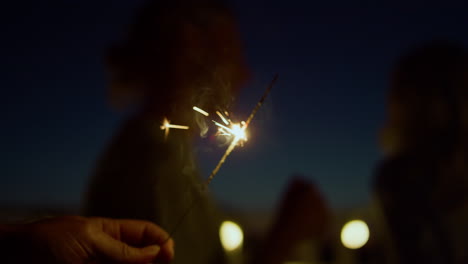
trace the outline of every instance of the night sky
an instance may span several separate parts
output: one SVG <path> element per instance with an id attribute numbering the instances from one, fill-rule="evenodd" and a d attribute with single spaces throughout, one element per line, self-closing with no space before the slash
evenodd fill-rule
<path id="1" fill-rule="evenodd" d="M 210 188 L 221 203 L 240 208 L 270 208 L 274 206 L 292 174 L 301 174 L 317 183 L 332 206 L 338 208 L 365 205 L 371 198 L 370 184 L 374 166 L 381 156 L 377 145 L 378 131 L 383 122 L 389 71 L 399 55 L 413 45 L 436 38 L 444 38 L 468 43 L 468 7 L 462 2 L 436 1 L 440 4 L 430 4 L 425 1 L 390 1 L 386 4 L 375 1 L 268 1 L 232 0 L 240 25 L 253 78 L 237 99 L 237 114 L 246 117 L 275 73 L 279 73 L 280 77 L 267 102 L 251 126 L 250 141 L 231 155 Z M 82 0 L 44 1 L 9 1 L 1 7 L 1 81 L 0 128 L 1 164 L 0 204 L 16 204 L 78 205 L 96 160 L 119 125 L 123 115 L 112 111 L 106 101 L 106 81 L 102 59 L 104 49 L 124 32 L 141 0 L 88 1 Z M 203 175 L 207 175 L 220 156 L 222 149 L 210 152 L 197 147 Z"/>

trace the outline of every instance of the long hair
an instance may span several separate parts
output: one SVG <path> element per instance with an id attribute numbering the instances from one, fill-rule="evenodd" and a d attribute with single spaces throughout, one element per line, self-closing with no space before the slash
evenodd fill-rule
<path id="1" fill-rule="evenodd" d="M 375 187 L 382 202 L 389 226 L 395 237 L 397 252 L 401 263 L 411 263 L 415 261 L 449 263 L 463 263 L 455 262 L 465 255 L 466 235 L 459 229 L 466 224 L 466 204 L 468 200 L 468 75 L 468 54 L 462 45 L 445 42 L 432 42 L 411 50 L 398 61 L 392 75 L 388 100 L 388 115 L 381 139 L 382 146 L 387 155 L 378 170 Z"/>
<path id="2" fill-rule="evenodd" d="M 168 108 L 179 108 L 194 104 L 207 108 L 225 109 L 232 100 L 233 82 L 240 78 L 239 66 L 241 54 L 241 46 L 237 39 L 235 27 L 229 27 L 233 22 L 233 15 L 229 8 L 222 0 L 168 0 L 164 1 L 150 0 L 143 7 L 137 15 L 125 38 L 111 47 L 107 55 L 107 62 L 110 78 L 110 102 L 116 109 L 124 109 L 128 106 L 145 104 L 160 105 L 161 111 L 169 111 Z M 199 32 L 199 36 L 183 38 L 181 32 L 185 30 Z M 192 40 L 198 41 L 195 48 L 191 44 Z M 224 34 L 228 35 L 227 39 L 222 39 Z"/>
<path id="3" fill-rule="evenodd" d="M 449 197 L 443 194 L 454 188 L 466 188 L 468 181 L 468 83 L 468 55 L 463 46 L 451 43 L 441 42 L 434 42 L 412 50 L 398 62 L 392 77 L 392 81 L 389 93 L 388 116 L 387 122 L 382 134 L 382 146 L 392 156 L 399 156 L 408 154 L 420 156 L 426 156 L 428 160 L 434 161 L 434 173 L 438 175 L 438 185 L 440 197 Z"/>

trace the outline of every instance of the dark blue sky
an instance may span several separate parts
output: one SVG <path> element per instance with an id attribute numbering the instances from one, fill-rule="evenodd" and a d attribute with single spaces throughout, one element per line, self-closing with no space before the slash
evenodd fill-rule
<path id="1" fill-rule="evenodd" d="M 410 46 L 436 38 L 447 38 L 468 43 L 468 8 L 461 1 L 430 4 L 423 1 L 378 3 L 374 1 L 262 1 L 232 0 L 238 16 L 254 78 L 238 98 L 239 114 L 247 115 L 276 71 L 281 75 L 267 103 L 251 127 L 251 139 L 246 146 L 235 151 L 212 183 L 211 189 L 221 201 L 243 208 L 273 207 L 292 173 L 301 173 L 318 184 L 334 208 L 360 205 L 369 201 L 372 170 L 379 157 L 377 133 L 384 117 L 385 97 L 389 72 L 397 57 Z M 1 167 L 0 203 L 78 204 L 81 198 L 94 162 L 119 124 L 121 117 L 106 106 L 104 69 L 101 58 L 104 48 L 120 35 L 141 1 L 97 1 L 52 1 L 15 1 L 1 7 L 1 82 L 2 91 L 0 111 L 2 125 L 0 131 Z M 220 151 L 201 154 L 202 168 L 206 175 L 219 158 Z"/>

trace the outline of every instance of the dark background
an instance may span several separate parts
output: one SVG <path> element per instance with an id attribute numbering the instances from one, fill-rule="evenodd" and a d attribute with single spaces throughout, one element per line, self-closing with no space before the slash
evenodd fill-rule
<path id="1" fill-rule="evenodd" d="M 392 64 L 408 47 L 433 39 L 449 39 L 468 43 L 468 9 L 464 1 L 434 1 L 410 1 L 264 1 L 230 0 L 237 14 L 254 77 L 238 98 L 238 115 L 247 116 L 274 74 L 279 72 L 280 78 L 267 102 L 252 125 L 250 139 L 246 146 L 234 152 L 213 182 L 211 189 L 221 202 L 243 209 L 267 209 L 273 207 L 291 175 L 297 172 L 318 183 L 333 208 L 346 208 L 367 204 L 371 198 L 370 184 L 373 168 L 380 157 L 378 146 L 378 132 L 385 116 L 385 94 Z M 47 1 L 5 1 L 0 9 L 1 24 L 0 51 L 1 65 L 0 130 L 1 164 L 0 204 L 30 204 L 54 206 L 78 206 L 96 159 L 109 140 L 124 115 L 112 111 L 107 103 L 105 73 L 102 59 L 105 48 L 123 34 L 141 0 L 87 1 L 83 0 Z M 207 176 L 223 150 L 211 151 L 199 147 L 202 172 Z"/>

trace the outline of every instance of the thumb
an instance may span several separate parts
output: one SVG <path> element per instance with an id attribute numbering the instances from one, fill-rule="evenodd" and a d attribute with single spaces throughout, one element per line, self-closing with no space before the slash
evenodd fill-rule
<path id="1" fill-rule="evenodd" d="M 114 239 L 107 235 L 106 238 L 99 241 L 96 244 L 97 253 L 105 256 L 105 257 L 114 261 L 126 263 L 147 263 L 153 261 L 160 252 L 160 247 L 157 245 L 148 246 L 143 248 L 138 248 L 130 246 L 118 240 Z"/>

